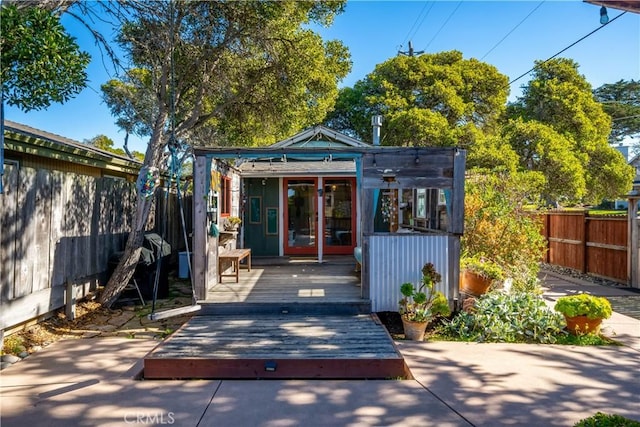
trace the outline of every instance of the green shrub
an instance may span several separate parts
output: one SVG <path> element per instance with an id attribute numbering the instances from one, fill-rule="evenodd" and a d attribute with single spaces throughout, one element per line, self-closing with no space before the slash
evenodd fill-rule
<path id="1" fill-rule="evenodd" d="M 605 414 L 598 411 L 596 414 L 588 418 L 582 420 L 575 424 L 574 427 L 640 427 L 640 422 L 618 415 L 612 414 Z"/>
<path id="2" fill-rule="evenodd" d="M 536 204 L 541 187 L 540 176 L 532 172 L 521 173 L 492 171 L 488 172 L 471 171 L 465 185 L 465 230 L 461 240 L 462 250 L 467 257 L 481 256 L 498 264 L 512 281 L 512 290 L 539 293 L 538 275 L 540 262 L 546 249 L 546 243 L 541 233 L 541 222 L 523 207 L 528 204 Z"/>
<path id="3" fill-rule="evenodd" d="M 608 319 L 612 314 L 612 309 L 609 301 L 604 297 L 593 296 L 593 295 L 582 293 L 581 294 L 567 295 L 559 298 L 554 306 L 555 310 L 569 317 L 582 316 L 586 316 L 590 319 Z"/>
<path id="4" fill-rule="evenodd" d="M 558 335 L 563 334 L 564 319 L 561 315 L 550 310 L 540 297 L 530 293 L 524 292 L 505 293 L 494 290 L 482 296 L 476 301 L 472 312 L 460 312 L 450 321 L 445 323 L 444 333 L 456 339 L 467 341 L 521 343 L 555 343 Z"/>

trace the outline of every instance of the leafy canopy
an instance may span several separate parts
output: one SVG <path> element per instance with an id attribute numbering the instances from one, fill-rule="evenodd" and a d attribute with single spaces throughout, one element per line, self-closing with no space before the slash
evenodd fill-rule
<path id="1" fill-rule="evenodd" d="M 325 41 L 304 26 L 313 20 L 328 25 L 336 13 L 342 10 L 343 2 L 286 1 L 270 2 L 247 1 L 243 2 L 188 2 L 156 3 L 153 11 L 139 12 L 137 19 L 124 27 L 119 41 L 134 65 L 121 80 L 112 80 L 103 86 L 106 101 L 118 119 L 118 124 L 128 131 L 151 136 L 157 118 L 173 115 L 176 134 L 197 144 L 220 145 L 250 145 L 267 144 L 304 127 L 321 121 L 337 96 L 337 82 L 347 75 L 351 65 L 346 47 L 337 41 Z"/>
<path id="2" fill-rule="evenodd" d="M 74 38 L 70 37 L 54 13 L 37 7 L 18 8 L 14 3 L 0 7 L 0 19 L 3 25 L 0 38 L 2 93 L 8 104 L 13 105 L 25 111 L 45 109 L 53 103 L 63 103 L 79 93 L 86 86 L 87 76 L 85 70 L 90 61 L 90 55 L 81 51 Z"/>
<path id="3" fill-rule="evenodd" d="M 384 118 L 381 140 L 384 145 L 407 146 L 466 146 L 472 143 L 480 132 L 488 131 L 495 127 L 506 103 L 508 88 L 507 77 L 499 73 L 495 67 L 474 59 L 464 59 L 458 50 L 440 53 L 415 56 L 397 56 L 377 65 L 374 71 L 352 88 L 346 88 L 341 91 L 335 109 L 326 121 L 329 126 L 366 140 L 371 140 L 371 115 L 382 114 Z"/>
<path id="4" fill-rule="evenodd" d="M 578 66 L 572 59 L 558 58 L 545 62 L 538 61 L 532 80 L 523 88 L 523 95 L 508 107 L 509 124 L 505 127 L 504 138 L 519 155 L 521 166 L 528 169 L 542 172 L 546 179 L 545 196 L 570 203 L 584 202 L 598 203 L 605 198 L 615 198 L 627 192 L 630 188 L 634 174 L 633 168 L 627 165 L 622 155 L 607 143 L 611 128 L 611 119 L 604 111 L 601 104 L 594 98 L 591 87 L 584 77 L 578 73 Z"/>
<path id="5" fill-rule="evenodd" d="M 627 137 L 635 137 L 640 136 L 640 81 L 632 80 L 629 81 L 622 80 L 611 84 L 605 84 L 594 90 L 594 95 L 597 101 L 602 103 L 602 109 L 612 118 L 612 127 L 608 142 L 612 143 L 621 141 Z"/>

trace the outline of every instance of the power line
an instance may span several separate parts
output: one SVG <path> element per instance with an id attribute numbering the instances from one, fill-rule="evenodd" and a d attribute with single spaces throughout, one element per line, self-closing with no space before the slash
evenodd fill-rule
<path id="1" fill-rule="evenodd" d="M 418 15 L 412 26 L 405 37 L 400 46 L 402 48 L 407 41 L 412 39 L 422 25 L 424 21 L 433 7 L 436 2 L 427 2 L 422 9 Z M 425 14 L 425 9 L 428 7 L 429 7 Z M 424 13 L 424 15 L 420 19 L 420 17 Z"/>
<path id="2" fill-rule="evenodd" d="M 530 11 L 528 15 L 527 15 L 515 26 L 499 41 L 486 53 L 480 59 L 481 61 L 487 56 L 496 48 L 510 35 L 523 23 L 539 8 L 546 0 L 542 0 L 534 9 Z"/>
<path id="3" fill-rule="evenodd" d="M 620 14 L 612 19 L 607 23 L 600 26 L 575 42 L 571 44 L 555 54 L 544 61 L 537 64 L 529 70 L 521 75 L 514 79 L 509 82 L 509 86 L 520 79 L 536 69 L 537 68 L 546 63 L 580 42 L 613 22 L 619 18 L 623 15 L 627 13 L 627 11 L 625 11 Z"/>
<path id="4" fill-rule="evenodd" d="M 456 7 L 447 18 L 440 28 L 438 30 L 436 33 L 423 50 L 426 51 L 430 45 L 435 39 L 446 25 L 461 5 L 463 2 L 463 0 L 459 1 L 459 2 Z"/>

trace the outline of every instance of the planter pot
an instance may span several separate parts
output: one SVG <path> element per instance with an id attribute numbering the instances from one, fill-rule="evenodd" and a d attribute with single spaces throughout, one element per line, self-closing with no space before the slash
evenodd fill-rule
<path id="1" fill-rule="evenodd" d="M 405 338 L 410 340 L 423 341 L 426 329 L 428 322 L 415 322 L 407 320 L 402 317 L 403 329 L 404 327 Z"/>
<path id="2" fill-rule="evenodd" d="M 463 271 L 460 275 L 460 291 L 469 295 L 475 296 L 479 296 L 487 292 L 491 284 L 491 280 L 480 276 L 472 272 L 468 271 Z"/>
<path id="3" fill-rule="evenodd" d="M 565 315 L 566 322 L 567 326 L 567 330 L 571 333 L 575 335 L 582 335 L 590 333 L 598 333 L 602 320 L 603 319 L 598 318 L 594 319 L 590 319 L 586 316 L 581 316 L 569 317 Z"/>

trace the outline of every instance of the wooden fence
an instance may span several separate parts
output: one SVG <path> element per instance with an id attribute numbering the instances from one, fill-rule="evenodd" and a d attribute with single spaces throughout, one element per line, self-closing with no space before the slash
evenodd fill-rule
<path id="1" fill-rule="evenodd" d="M 5 165 L 4 186 L 5 194 L 1 195 L 0 228 L 0 331 L 47 314 L 65 305 L 65 286 L 69 282 L 75 284 L 80 296 L 106 282 L 110 256 L 115 252 L 123 250 L 131 225 L 136 196 L 134 184 L 122 179 L 91 176 L 53 170 L 22 167 L 10 163 Z M 179 212 L 175 205 L 176 197 L 172 195 L 169 208 L 167 241 L 171 243 L 174 251 L 180 250 L 183 244 Z M 191 223 L 191 199 L 185 201 L 185 218 L 189 228 Z M 164 215 L 158 214 L 152 227 L 159 233 Z"/>
<path id="2" fill-rule="evenodd" d="M 566 267 L 626 284 L 628 283 L 628 225 L 627 216 L 590 216 L 585 212 L 557 212 L 553 211 L 541 215 L 543 224 L 542 231 L 548 243 L 548 250 L 545 257 L 545 263 Z"/>

